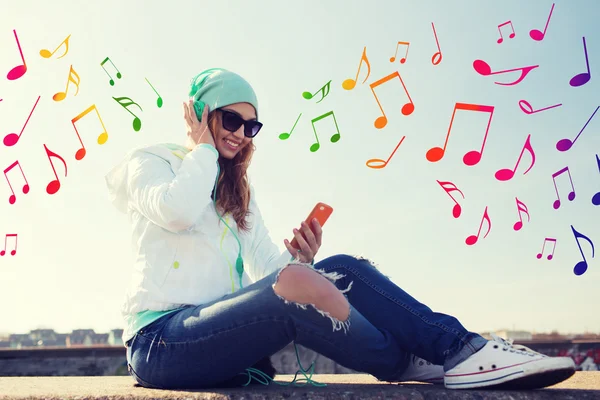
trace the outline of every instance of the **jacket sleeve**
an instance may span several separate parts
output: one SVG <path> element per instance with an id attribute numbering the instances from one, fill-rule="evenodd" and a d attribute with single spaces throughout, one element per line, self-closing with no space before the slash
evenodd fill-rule
<path id="1" fill-rule="evenodd" d="M 255 199 L 254 198 L 254 191 L 251 187 L 251 194 L 250 209 L 253 215 L 249 242 L 250 244 L 244 251 L 243 259 L 249 262 L 248 274 L 252 281 L 255 282 L 267 276 L 276 270 L 284 266 L 291 261 L 292 257 L 287 249 L 281 252 L 279 247 L 273 242 L 265 225 L 261 214 Z"/>
<path id="2" fill-rule="evenodd" d="M 171 232 L 177 232 L 187 230 L 194 225 L 203 211 L 211 202 L 211 195 L 217 173 L 217 164 L 218 154 L 214 148 L 200 145 L 187 153 L 175 174 L 167 161 L 156 155 L 142 151 L 135 152 L 128 164 L 128 201 L 129 207 L 139 212 L 154 223 Z"/>

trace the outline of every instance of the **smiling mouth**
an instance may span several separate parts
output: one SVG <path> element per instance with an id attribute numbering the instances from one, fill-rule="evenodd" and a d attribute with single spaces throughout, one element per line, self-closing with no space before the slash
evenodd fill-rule
<path id="1" fill-rule="evenodd" d="M 242 143 L 235 142 L 228 139 L 223 139 L 227 145 L 228 144 L 231 147 L 235 149 L 237 149 L 240 145 Z"/>

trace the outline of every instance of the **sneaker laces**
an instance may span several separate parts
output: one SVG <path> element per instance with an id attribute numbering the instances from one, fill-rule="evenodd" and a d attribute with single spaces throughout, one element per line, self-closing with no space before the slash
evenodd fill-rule
<path id="1" fill-rule="evenodd" d="M 506 340 L 500 337 L 493 333 L 490 334 L 490 335 L 494 341 L 498 342 L 503 345 L 503 350 L 507 350 L 511 352 L 516 352 L 525 355 L 532 356 L 541 355 L 541 353 L 535 351 L 523 345 L 513 345 L 513 339 Z"/>

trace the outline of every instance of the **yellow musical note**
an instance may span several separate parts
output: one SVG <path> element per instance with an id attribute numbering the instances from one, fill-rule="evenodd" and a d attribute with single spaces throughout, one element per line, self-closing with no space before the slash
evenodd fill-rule
<path id="1" fill-rule="evenodd" d="M 40 50 L 40 55 L 44 58 L 50 58 L 64 43 L 65 47 L 65 52 L 59 57 L 56 58 L 59 59 L 63 57 L 68 53 L 69 47 L 69 42 L 68 42 L 71 35 L 72 34 L 69 34 L 64 41 L 60 43 L 56 49 L 55 49 L 51 54 L 49 50 L 45 49 Z"/>

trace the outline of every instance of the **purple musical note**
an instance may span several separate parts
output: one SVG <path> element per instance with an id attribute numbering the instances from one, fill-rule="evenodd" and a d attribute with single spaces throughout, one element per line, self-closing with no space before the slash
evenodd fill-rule
<path id="1" fill-rule="evenodd" d="M 590 117 L 586 123 L 577 135 L 574 140 L 571 141 L 571 139 L 565 138 L 558 141 L 556 145 L 557 150 L 563 152 L 569 150 L 585 129 L 596 113 L 600 107 L 599 105 L 594 112 Z"/>
<path id="2" fill-rule="evenodd" d="M 592 203 L 597 206 L 600 205 L 600 192 L 599 190 L 592 198 Z M 599 171 L 600 173 L 600 159 L 598 155 L 599 154 L 596 154 L 596 158 Z"/>
<path id="3" fill-rule="evenodd" d="M 581 238 L 588 241 L 591 246 L 592 250 L 592 258 L 594 258 L 594 245 L 592 241 L 588 237 L 584 235 L 579 232 L 571 225 L 571 227 L 581 254 L 583 258 L 583 260 L 577 263 L 574 268 L 574 273 L 579 276 L 586 272 L 587 268 L 588 268 L 588 264 L 578 239 Z"/>
<path id="4" fill-rule="evenodd" d="M 583 37 L 583 42 L 585 58 L 586 60 L 587 72 L 581 73 L 576 75 L 572 78 L 571 79 L 569 83 L 572 87 L 578 87 L 583 85 L 587 83 L 591 78 L 588 56 L 587 51 L 585 37 Z"/>

